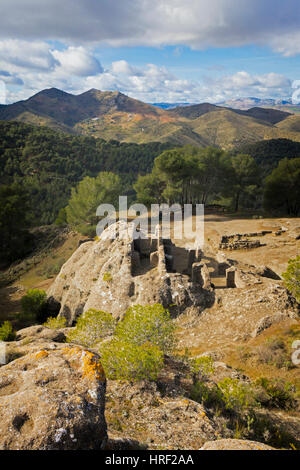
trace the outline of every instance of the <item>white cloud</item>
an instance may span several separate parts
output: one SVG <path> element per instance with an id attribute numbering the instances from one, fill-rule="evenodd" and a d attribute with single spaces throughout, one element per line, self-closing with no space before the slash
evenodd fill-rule
<path id="1" fill-rule="evenodd" d="M 195 87 L 194 82 L 187 80 L 181 80 L 168 71 L 165 67 L 160 67 L 153 64 L 149 64 L 145 67 L 132 67 L 125 61 L 121 61 L 117 63 L 113 63 L 111 69 L 106 71 L 100 75 L 92 77 L 87 77 L 85 81 L 86 88 L 95 88 L 103 90 L 118 90 L 132 97 L 148 102 L 160 100 L 168 101 L 184 101 L 188 95 L 190 100 L 191 94 Z"/>
<path id="2" fill-rule="evenodd" d="M 176 45 L 175 55 L 181 54 L 183 44 L 195 48 L 238 46 L 249 44 L 267 45 L 286 57 L 300 53 L 300 0 L 193 0 L 100 0 L 16 0 L 1 0 L 0 33 L 0 79 L 8 86 L 8 102 L 23 99 L 44 88 L 55 87 L 77 93 L 93 87 L 104 90 L 119 90 L 129 95 L 145 101 L 183 101 L 196 102 L 207 101 L 216 102 L 233 97 L 249 96 L 268 97 L 291 96 L 291 84 L 288 78 L 280 74 L 251 74 L 242 70 L 230 76 L 224 75 L 219 78 L 206 77 L 198 81 L 178 78 L 166 68 L 152 64 L 142 67 L 135 67 L 124 60 L 114 61 L 105 71 L 93 53 L 93 49 L 101 44 L 124 46 L 146 45 L 151 46 Z M 53 40 L 63 42 L 66 46 L 60 49 Z"/>
<path id="3" fill-rule="evenodd" d="M 279 53 L 286 57 L 291 57 L 300 54 L 300 32 L 292 32 L 290 33 L 288 32 L 283 35 L 277 36 L 273 38 L 271 44 L 274 50 Z"/>
<path id="4" fill-rule="evenodd" d="M 205 83 L 207 91 L 210 95 L 211 101 L 218 102 L 232 98 L 247 97 L 254 96 L 260 98 L 276 98 L 291 97 L 292 84 L 290 80 L 286 77 L 284 75 L 272 73 L 259 75 L 258 74 L 252 75 L 245 71 L 241 71 L 229 76 L 223 76 L 217 79 L 206 78 Z M 216 98 L 215 100 L 211 94 L 212 91 Z"/>
<path id="5" fill-rule="evenodd" d="M 6 99 L 7 95 L 6 90 L 6 86 L 4 81 L 0 80 L 0 104 L 6 104 Z"/>
<path id="6" fill-rule="evenodd" d="M 112 62 L 112 64 L 111 69 L 112 73 L 119 75 L 118 74 L 131 76 L 140 74 L 139 69 L 136 67 L 132 67 L 127 61 L 123 60 L 119 60 L 119 61 Z"/>
<path id="7" fill-rule="evenodd" d="M 15 38 L 33 40 L 60 40 L 75 44 L 81 44 L 85 42 L 104 43 L 116 45 L 187 45 L 199 48 L 210 46 L 224 47 L 251 44 L 268 45 L 286 56 L 300 53 L 299 39 L 300 17 L 300 0 L 184 0 L 124 0 L 120 1 L 106 0 L 57 0 L 1 0 L 0 34 L 2 38 Z"/>
<path id="8" fill-rule="evenodd" d="M 8 72 L 14 73 L 29 70 L 27 69 L 38 71 L 52 71 L 57 64 L 56 60 L 53 56 L 47 43 L 40 41 L 33 42 L 14 39 L 9 39 L 7 40 L 0 41 L 0 68 L 4 69 Z"/>
<path id="9" fill-rule="evenodd" d="M 59 64 L 59 70 L 64 73 L 69 74 L 73 74 L 77 76 L 90 76 L 98 74 L 103 72 L 102 66 L 98 60 L 94 56 L 81 46 L 82 47 L 73 47 L 71 46 L 65 50 L 60 51 L 56 50 L 52 51 L 52 54 Z"/>
<path id="10" fill-rule="evenodd" d="M 260 75 L 252 75 L 245 71 L 240 71 L 232 75 L 223 75 L 218 78 L 206 77 L 199 81 L 179 78 L 165 67 L 149 64 L 143 67 L 133 66 L 124 60 L 114 62 L 105 70 L 89 48 L 71 46 L 63 50 L 53 49 L 48 43 L 23 41 L 0 41 L 0 78 L 8 87 L 7 101 L 12 102 L 29 97 L 42 89 L 54 87 L 73 93 L 79 93 L 92 88 L 103 90 L 118 90 L 132 97 L 148 102 L 166 101 L 171 102 L 201 102 L 208 101 L 214 103 L 236 97 L 256 96 L 261 97 L 284 97 L 292 95 L 290 79 L 280 74 L 271 73 Z"/>
<path id="11" fill-rule="evenodd" d="M 123 61 L 121 70 L 113 65 L 111 69 L 100 75 L 86 78 L 83 85 L 84 89 L 93 88 L 97 88 L 103 90 L 118 90 L 132 97 L 148 102 L 164 101 L 171 102 L 201 102 L 208 101 L 213 103 L 217 103 L 230 98 L 240 97 L 255 96 L 264 98 L 269 97 L 279 98 L 287 96 L 291 96 L 291 81 L 283 75 L 271 73 L 272 74 L 252 75 L 244 71 L 228 76 L 224 75 L 217 79 L 206 77 L 201 81 L 179 79 L 171 73 L 164 67 L 159 67 L 150 63 L 146 68 L 137 68 L 136 74 L 133 74 L 130 65 Z M 128 69 L 128 74 L 123 73 Z"/>

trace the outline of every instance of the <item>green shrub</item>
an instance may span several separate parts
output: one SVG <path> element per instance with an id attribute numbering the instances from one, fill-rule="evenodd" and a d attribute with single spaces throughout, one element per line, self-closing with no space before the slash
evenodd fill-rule
<path id="1" fill-rule="evenodd" d="M 191 399 L 198 402 L 204 404 L 208 408 L 213 408 L 218 415 L 223 411 L 224 407 L 224 403 L 222 399 L 218 389 L 216 385 L 209 386 L 205 383 L 201 381 L 197 381 L 191 386 L 190 397 Z"/>
<path id="2" fill-rule="evenodd" d="M 0 341 L 12 341 L 14 340 L 16 335 L 14 331 L 13 330 L 12 324 L 10 321 L 6 321 L 1 325 L 0 330 Z"/>
<path id="3" fill-rule="evenodd" d="M 118 338 L 113 338 L 110 342 L 100 346 L 101 362 L 108 378 L 122 380 L 156 380 L 159 372 L 163 366 L 163 353 L 158 346 L 150 343 L 144 343 L 142 346 L 122 340 Z"/>
<path id="4" fill-rule="evenodd" d="M 272 408 L 289 409 L 294 409 L 297 405 L 295 395 L 295 387 L 291 383 L 278 379 L 269 379 L 262 377 L 255 383 L 259 386 L 266 392 L 267 396 L 267 400 L 264 400 L 264 404 Z"/>
<path id="5" fill-rule="evenodd" d="M 258 361 L 262 363 L 266 363 L 267 364 L 276 366 L 278 368 L 283 368 L 290 369 L 294 367 L 292 363 L 290 353 L 288 352 L 284 342 L 281 338 L 271 338 L 263 345 L 258 348 Z"/>
<path id="6" fill-rule="evenodd" d="M 158 347 L 165 353 L 172 352 L 175 346 L 174 327 L 168 310 L 164 309 L 162 305 L 158 304 L 144 306 L 136 305 L 128 309 L 122 321 L 119 322 L 116 331 L 116 336 L 121 339 L 137 346 L 141 346 L 149 343 Z"/>
<path id="7" fill-rule="evenodd" d="M 115 321 L 110 313 L 107 313 L 103 311 L 99 311 L 92 309 L 90 309 L 79 317 L 75 328 L 68 334 L 67 341 L 72 342 L 78 343 L 86 347 L 92 347 L 102 339 L 109 335 L 113 334 L 115 327 Z"/>
<path id="8" fill-rule="evenodd" d="M 164 353 L 172 351 L 175 345 L 174 328 L 169 312 L 158 304 L 151 306 L 133 306 L 127 310 L 123 319 L 116 325 L 115 321 L 110 313 L 100 312 L 93 310 L 84 313 L 78 320 L 76 327 L 69 333 L 67 341 L 81 344 L 87 347 L 92 347 L 108 336 L 114 334 L 113 338 L 100 344 L 99 349 L 103 366 L 108 377 L 112 379 L 137 380 L 145 379 L 155 380 L 163 365 Z"/>
<path id="9" fill-rule="evenodd" d="M 278 422 L 274 421 L 271 417 L 258 415 L 259 414 L 253 414 L 253 420 L 251 426 L 250 435 L 246 436 L 249 439 L 255 440 L 259 442 L 264 442 L 273 447 L 280 449 L 296 450 L 300 450 L 300 442 L 295 433 L 291 433 L 291 429 L 283 423 Z"/>
<path id="10" fill-rule="evenodd" d="M 246 410 L 247 408 L 256 404 L 254 399 L 254 395 L 249 386 L 243 383 L 237 379 L 227 377 L 219 382 L 217 386 L 220 397 L 224 403 L 225 409 L 239 413 Z"/>
<path id="11" fill-rule="evenodd" d="M 45 323 L 44 324 L 45 327 L 52 329 L 58 329 L 66 327 L 66 318 L 62 317 L 49 317 Z"/>
<path id="12" fill-rule="evenodd" d="M 190 360 L 190 369 L 194 377 L 198 377 L 198 379 L 203 379 L 201 380 L 207 379 L 209 375 L 211 375 L 214 371 L 213 361 L 211 357 L 207 356 L 203 356 L 198 358 L 194 358 Z"/>
<path id="13" fill-rule="evenodd" d="M 47 295 L 45 291 L 37 289 L 29 289 L 26 294 L 22 297 L 21 302 L 22 311 L 21 318 L 22 321 L 31 322 L 36 322 L 43 323 L 47 318 L 47 310 L 46 305 Z"/>
<path id="14" fill-rule="evenodd" d="M 296 300 L 300 303 L 300 255 L 293 259 L 289 260 L 288 265 L 287 271 L 286 272 L 282 274 L 286 288 L 292 293 Z"/>

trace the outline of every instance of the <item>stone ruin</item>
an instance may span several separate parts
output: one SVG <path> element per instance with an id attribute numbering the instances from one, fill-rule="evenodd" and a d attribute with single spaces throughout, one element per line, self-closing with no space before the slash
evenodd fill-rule
<path id="1" fill-rule="evenodd" d="M 74 325 L 79 315 L 90 309 L 102 310 L 111 313 L 116 319 L 121 318 L 129 307 L 136 304 L 145 305 L 158 303 L 169 309 L 173 317 L 192 309 L 198 313 L 213 305 L 215 298 L 215 287 L 211 280 L 209 269 L 214 268 L 214 277 L 224 277 L 224 288 L 234 288 L 243 289 L 256 284 L 262 284 L 264 278 L 280 280 L 279 276 L 266 266 L 258 267 L 247 265 L 227 258 L 226 253 L 218 252 L 214 258 L 206 259 L 200 249 L 187 249 L 177 246 L 169 239 L 163 239 L 160 226 L 157 226 L 155 234 L 148 235 L 140 231 L 140 237 L 133 236 L 134 225 L 119 222 L 107 228 L 98 240 L 91 240 L 83 242 L 64 265 L 48 292 L 48 305 L 50 313 L 66 318 L 68 326 Z M 236 240 L 242 242 L 240 234 Z M 237 236 L 225 237 L 230 240 Z"/>
<path id="2" fill-rule="evenodd" d="M 216 264 L 217 268 L 215 273 L 217 277 L 224 277 L 226 281 L 224 288 L 245 288 L 254 284 L 260 284 L 264 278 L 278 281 L 282 280 L 280 276 L 270 268 L 266 266 L 257 266 L 249 265 L 245 263 L 239 262 L 237 260 L 229 259 L 224 252 L 219 251 L 216 255 Z"/>
<path id="3" fill-rule="evenodd" d="M 264 245 L 258 240 L 249 240 L 249 238 L 256 237 L 262 237 L 266 235 L 272 233 L 272 231 L 261 231 L 263 232 L 249 233 L 243 234 L 223 235 L 220 242 L 219 247 L 221 249 L 229 250 L 250 249 L 257 248 Z"/>
<path id="4" fill-rule="evenodd" d="M 170 239 L 163 239 L 161 235 L 161 227 L 157 226 L 155 235 L 152 237 L 142 237 L 134 239 L 131 244 L 131 272 L 133 276 L 140 275 L 142 270 L 150 266 L 150 268 L 158 268 L 159 273 L 163 275 L 167 273 L 180 273 L 183 275 L 188 275 L 193 281 L 206 286 L 205 288 L 210 288 L 210 280 L 208 268 L 205 263 L 201 263 L 202 253 L 200 249 L 186 249 L 177 247 Z"/>
<path id="5" fill-rule="evenodd" d="M 198 249 L 187 250 L 176 246 L 169 240 L 164 240 L 161 235 L 161 230 L 158 226 L 154 235 L 148 236 L 144 233 L 140 233 L 140 238 L 133 238 L 133 225 L 122 222 L 117 222 L 104 231 L 99 240 L 91 241 L 81 244 L 72 256 L 63 266 L 59 274 L 48 292 L 48 306 L 52 312 L 66 318 L 68 325 L 74 325 L 78 316 L 89 309 L 96 309 L 112 313 L 114 317 L 120 318 L 130 306 L 137 304 L 144 305 L 148 304 L 159 303 L 170 310 L 171 314 L 175 316 L 190 308 L 202 310 L 213 304 L 214 294 L 210 279 L 209 270 L 205 263 L 201 262 L 202 252 Z"/>

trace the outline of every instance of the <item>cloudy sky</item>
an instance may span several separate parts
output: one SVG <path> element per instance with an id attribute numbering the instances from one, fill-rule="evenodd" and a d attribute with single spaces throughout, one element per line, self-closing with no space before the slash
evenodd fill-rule
<path id="1" fill-rule="evenodd" d="M 267 98 L 290 98 L 293 92 L 292 83 L 300 78 L 300 0 L 62 0 L 0 0 L 0 101 L 8 103 L 27 98 L 42 89 L 55 87 L 71 93 L 77 94 L 92 88 L 103 90 L 118 90 L 130 96 L 148 102 L 220 102 L 227 99 L 252 96 Z M 4 82 L 6 87 L 6 95 L 3 91 Z"/>

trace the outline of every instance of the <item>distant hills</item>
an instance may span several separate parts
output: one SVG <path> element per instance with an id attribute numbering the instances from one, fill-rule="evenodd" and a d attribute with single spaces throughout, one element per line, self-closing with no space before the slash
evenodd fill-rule
<path id="1" fill-rule="evenodd" d="M 282 100 L 278 99 L 263 99 L 252 97 L 246 98 L 241 98 L 229 100 L 225 102 L 219 103 L 219 105 L 235 109 L 247 110 L 254 107 L 266 108 L 270 108 L 290 112 L 296 114 L 300 114 L 300 105 L 293 104 L 291 99 Z"/>
<path id="2" fill-rule="evenodd" d="M 93 89 L 79 95 L 74 95 L 52 88 L 40 92 L 27 100 L 22 101 L 9 105 L 0 105 L 0 120 L 14 120 L 41 126 L 46 126 L 58 131 L 74 134 L 98 137 L 107 140 L 116 140 L 122 142 L 147 143 L 152 142 L 170 143 L 174 145 L 184 145 L 189 144 L 199 146 L 211 145 L 229 149 L 237 146 L 255 142 L 266 139 L 286 138 L 295 141 L 300 141 L 300 116 L 295 116 L 285 110 L 272 108 L 274 99 L 262 102 L 268 104 L 272 107 L 256 106 L 263 101 L 252 98 L 231 102 L 233 107 L 228 107 L 229 102 L 219 106 L 206 103 L 191 105 L 170 106 L 166 103 L 159 103 L 155 105 L 147 104 L 127 96 L 119 92 L 104 92 Z M 235 108 L 238 102 L 241 109 Z M 255 105 L 247 107 L 251 103 Z"/>

